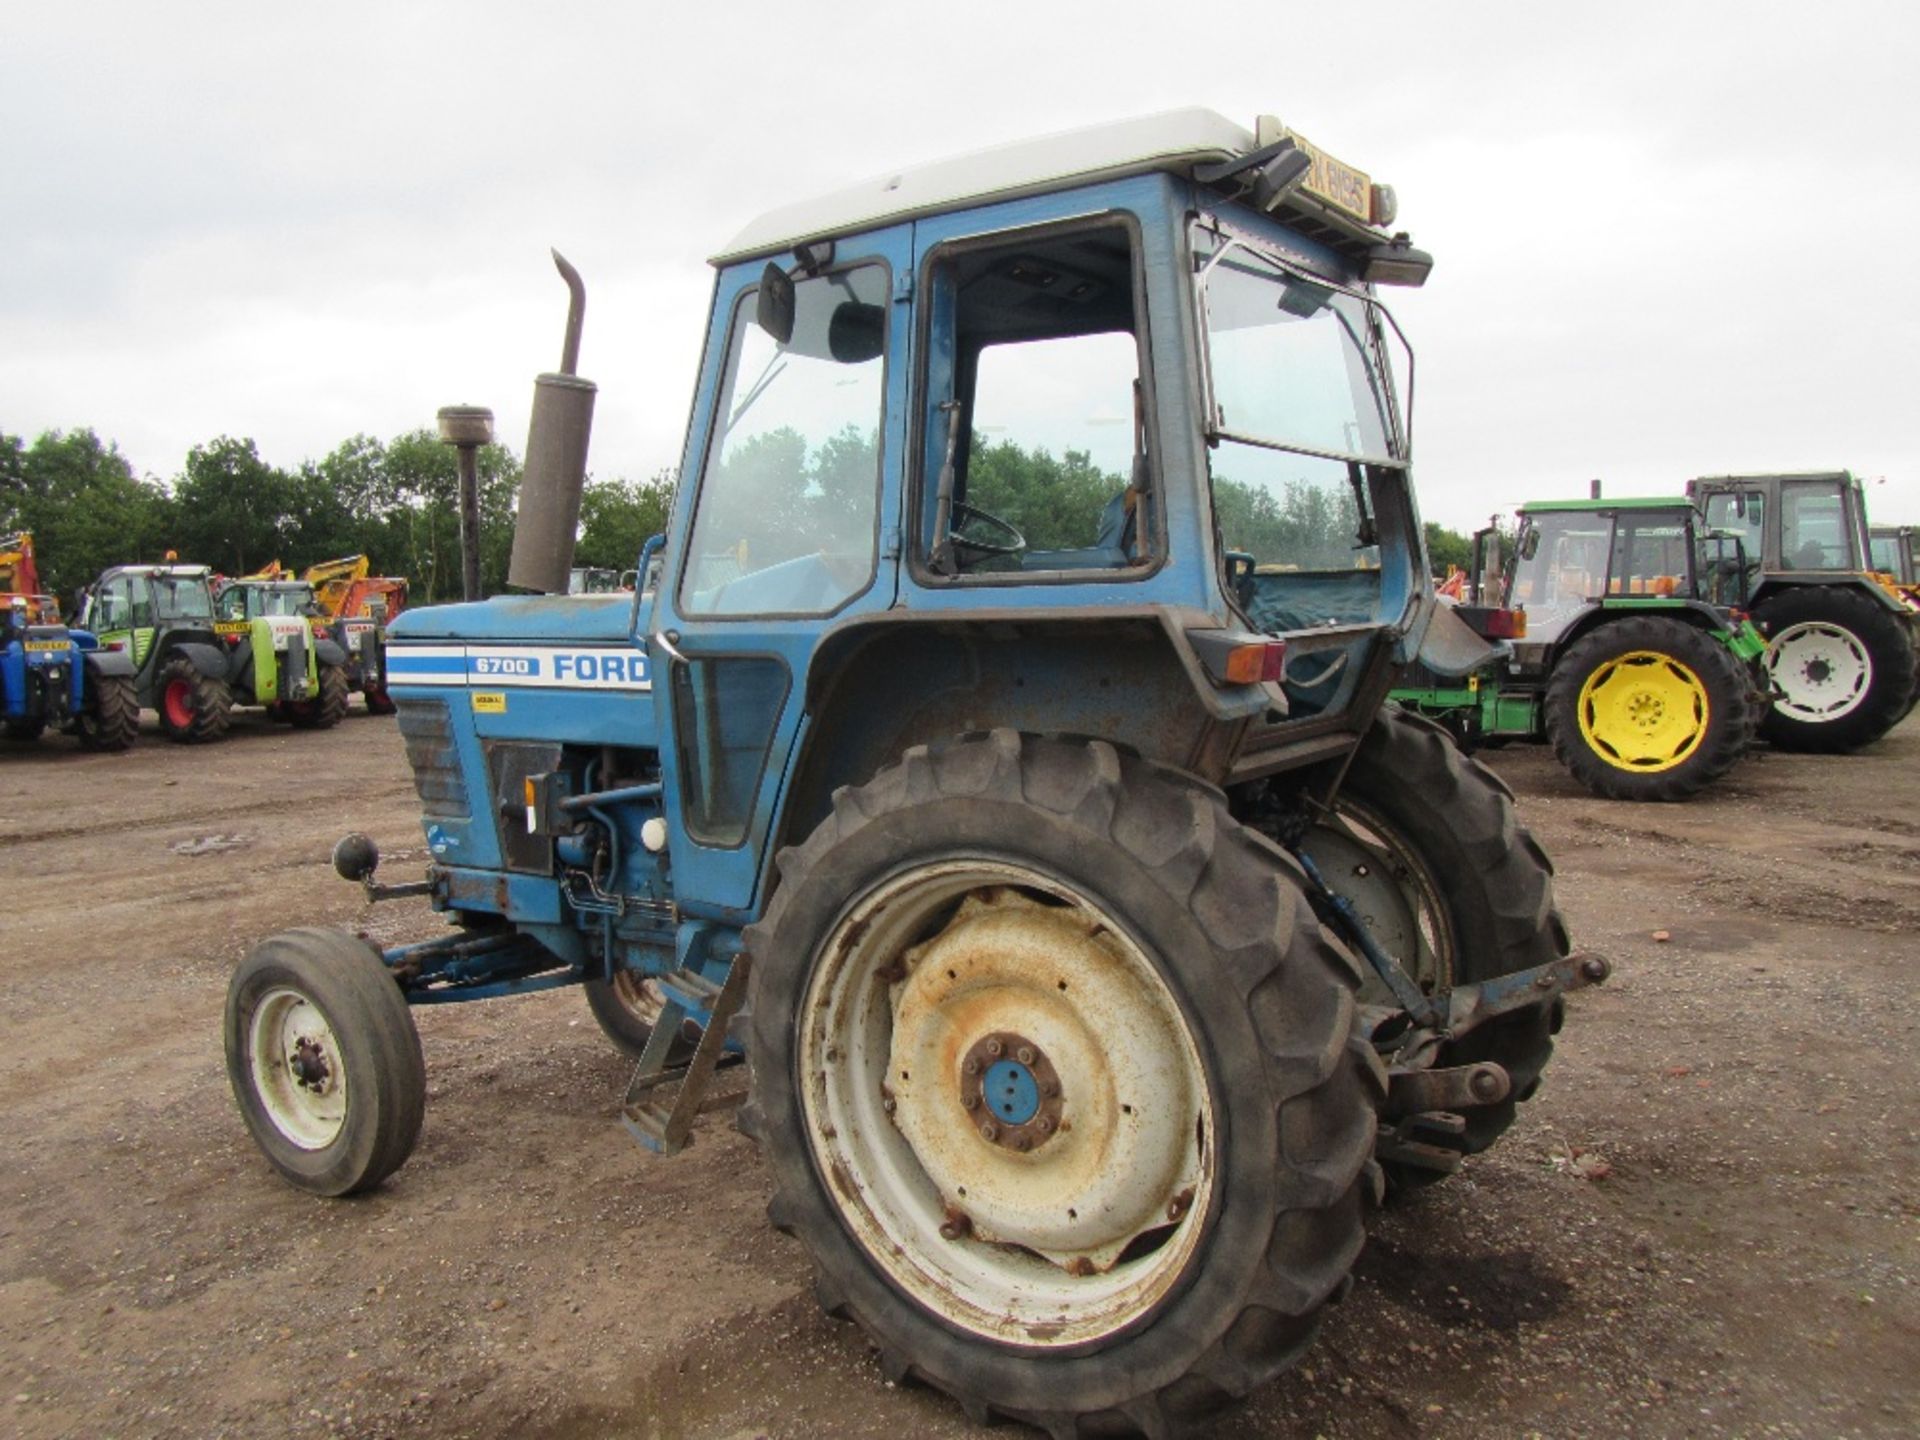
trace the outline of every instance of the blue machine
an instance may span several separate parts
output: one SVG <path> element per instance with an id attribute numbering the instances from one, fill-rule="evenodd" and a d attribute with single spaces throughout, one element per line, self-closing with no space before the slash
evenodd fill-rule
<path id="1" fill-rule="evenodd" d="M 234 975 L 225 1025 L 230 1078 L 254 1138 L 289 1181 L 322 1195 L 367 1189 L 403 1163 L 419 1128 L 425 1081 L 409 1007 L 581 983 L 604 1029 L 637 1058 L 624 1116 L 635 1139 L 669 1155 L 687 1142 L 716 1070 L 743 1051 L 754 1078 L 739 1124 L 762 1142 L 776 1179 L 772 1221 L 809 1247 L 828 1306 L 868 1326 L 888 1369 L 1061 1434 L 1163 1432 L 1236 1397 L 1292 1361 L 1357 1252 L 1366 1202 L 1385 1183 L 1436 1180 L 1497 1137 L 1538 1081 L 1566 991 L 1605 977 L 1604 960 L 1570 952 L 1545 863 L 1499 786 L 1433 727 L 1382 706 L 1394 677 L 1420 654 L 1433 604 L 1409 469 L 1410 354 L 1374 286 L 1422 283 L 1432 261 L 1393 232 L 1393 193 L 1264 116 L 1254 131 L 1190 110 L 960 158 L 762 217 L 722 255 L 671 525 L 637 559 L 640 594 L 565 595 L 594 389 L 567 364 L 539 381 L 511 583 L 542 593 L 406 611 L 389 629 L 389 676 L 433 858 L 421 882 L 380 885 L 372 843 L 349 836 L 334 861 L 376 897 L 423 893 L 455 923 L 446 937 L 378 954 L 354 937 L 308 929 L 265 940 Z"/>
<path id="2" fill-rule="evenodd" d="M 133 697 L 132 665 L 127 656 L 102 649 L 92 632 L 70 629 L 45 610 L 35 613 L 32 602 L 45 598 L 16 595 L 0 606 L 0 721 L 9 740 L 33 741 L 50 728 L 75 734 L 84 748 L 99 751 L 125 750 L 137 739 L 138 705 Z"/>

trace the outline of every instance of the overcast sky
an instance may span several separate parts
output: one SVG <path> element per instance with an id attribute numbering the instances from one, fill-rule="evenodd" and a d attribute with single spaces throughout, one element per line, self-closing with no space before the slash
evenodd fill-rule
<path id="1" fill-rule="evenodd" d="M 222 434 L 253 436 L 268 459 L 289 467 L 363 431 L 383 438 L 425 423 L 447 402 L 492 405 L 503 440 L 522 447 L 533 374 L 556 365 L 566 296 L 544 253 L 555 244 L 585 273 L 590 296 L 581 370 L 601 385 L 591 468 L 638 478 L 677 461 L 712 279 L 703 259 L 760 211 L 893 167 L 1062 128 L 1199 103 L 1248 125 L 1264 110 L 1399 190 L 1402 223 L 1438 260 L 1426 291 L 1390 295 L 1419 356 L 1415 454 L 1424 514 L 1462 528 L 1523 499 L 1578 494 L 1597 476 L 1616 493 L 1660 494 L 1704 472 L 1846 466 L 1869 478 L 1875 519 L 1920 522 L 1920 427 L 1913 422 L 1920 287 L 1918 166 L 1920 11 L 1896 4 L 1163 4 L 780 5 L 239 4 L 0 3 L 0 430 L 95 427 L 147 474 L 173 477 L 191 446 Z"/>

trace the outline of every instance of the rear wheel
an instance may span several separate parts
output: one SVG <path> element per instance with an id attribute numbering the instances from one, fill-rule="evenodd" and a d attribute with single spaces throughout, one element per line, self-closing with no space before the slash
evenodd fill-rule
<path id="1" fill-rule="evenodd" d="M 1009 1415 L 1061 1435 L 1168 1434 L 1242 1395 L 1297 1360 L 1360 1249 L 1381 1070 L 1351 1038 L 1355 971 L 1321 934 L 1289 858 L 1231 819 L 1219 792 L 1107 747 L 1001 733 L 914 751 L 861 789 L 838 793 L 832 814 L 781 862 L 782 881 L 765 921 L 751 930 L 754 1094 L 740 1121 L 767 1149 L 776 1188 L 769 1215 L 810 1250 L 822 1304 L 870 1332 L 890 1378 L 918 1377 L 954 1395 L 976 1421 Z"/>
<path id="2" fill-rule="evenodd" d="M 182 656 L 166 663 L 160 674 L 156 703 L 163 730 L 169 739 L 179 743 L 204 743 L 222 738 L 230 725 L 232 702 L 231 692 L 225 680 L 203 675 L 189 658 Z"/>
<path id="3" fill-rule="evenodd" d="M 1745 752 L 1751 737 L 1748 677 L 1729 650 L 1700 628 L 1666 616 L 1635 616 L 1606 622 L 1570 646 L 1554 666 L 1545 701 L 1547 731 L 1557 756 L 1573 776 L 1597 795 L 1616 800 L 1669 801 L 1685 798 L 1727 772 Z"/>
<path id="4" fill-rule="evenodd" d="M 1854 750 L 1881 738 L 1909 710 L 1916 680 L 1913 644 L 1906 628 L 1887 607 L 1856 590 L 1832 586 L 1807 586 L 1778 592 L 1755 608 L 1754 617 L 1769 639 L 1764 666 L 1776 698 L 1760 732 L 1781 749 L 1829 753 Z"/>
<path id="5" fill-rule="evenodd" d="M 1371 933 L 1428 992 L 1438 985 L 1478 982 L 1556 961 L 1570 953 L 1569 937 L 1553 900 L 1551 862 L 1516 816 L 1510 791 L 1483 766 L 1460 752 L 1442 728 L 1390 706 L 1382 710 L 1355 756 L 1332 810 L 1309 829 L 1301 846 L 1332 889 L 1353 902 Z M 1558 1006 L 1536 1006 L 1503 1015 L 1442 1046 L 1432 1064 L 1439 1068 L 1492 1060 L 1506 1068 L 1513 1083 L 1508 1099 L 1464 1112 L 1465 1132 L 1446 1143 L 1466 1155 L 1490 1147 L 1514 1121 L 1518 1104 L 1536 1092 L 1559 1024 Z M 1414 1186 L 1444 1178 L 1448 1170 L 1389 1160 L 1385 1173 L 1398 1186 Z M 1369 978 L 1362 1001 L 1392 1003 L 1381 981 Z"/>
<path id="6" fill-rule="evenodd" d="M 345 669 L 342 665 L 322 663 L 318 667 L 318 693 L 313 699 L 286 704 L 285 717 L 298 729 L 329 729 L 338 724 L 347 712 L 350 689 Z"/>
<path id="7" fill-rule="evenodd" d="M 87 750 L 99 752 L 125 751 L 135 743 L 139 729 L 139 708 L 134 679 L 130 676 L 110 676 L 88 675 L 87 680 L 90 704 L 76 718 L 75 729 L 80 745 Z"/>
<path id="8" fill-rule="evenodd" d="M 248 1129 L 267 1158 L 292 1185 L 315 1194 L 337 1197 L 372 1188 L 398 1168 L 413 1150 L 424 1115 L 426 1088 L 423 1056 L 410 1012 L 394 978 L 371 945 L 339 931 L 304 927 L 263 940 L 240 964 L 230 982 L 225 1015 L 225 1052 L 230 1083 Z"/>

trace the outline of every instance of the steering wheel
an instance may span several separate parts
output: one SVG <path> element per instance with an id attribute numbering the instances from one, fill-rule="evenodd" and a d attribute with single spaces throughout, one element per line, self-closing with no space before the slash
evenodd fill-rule
<path id="1" fill-rule="evenodd" d="M 951 506 L 948 534 L 957 561 L 965 568 L 966 560 L 961 556 L 963 551 L 974 558 L 1017 555 L 1027 549 L 1028 542 L 1022 533 L 1008 521 L 963 501 L 954 500 Z M 1004 537 L 1004 543 L 990 539 L 976 538 L 960 533 L 967 524 L 976 520 Z"/>

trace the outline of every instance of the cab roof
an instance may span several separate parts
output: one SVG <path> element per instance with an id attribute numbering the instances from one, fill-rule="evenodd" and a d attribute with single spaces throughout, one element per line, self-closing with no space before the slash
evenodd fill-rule
<path id="1" fill-rule="evenodd" d="M 1254 132 L 1205 108 L 1188 108 L 1068 131 L 995 147 L 884 174 L 840 190 L 766 212 L 747 225 L 712 258 L 715 265 L 786 251 L 801 243 L 958 208 L 1152 172 L 1191 176 L 1197 166 L 1246 156 L 1264 144 L 1289 136 L 1318 160 L 1326 157 L 1270 117 L 1261 117 Z M 1290 195 L 1285 208 L 1367 243 L 1383 239 L 1385 231 L 1310 193 L 1310 183 Z M 1364 182 L 1365 176 L 1332 162 Z"/>
<path id="2" fill-rule="evenodd" d="M 162 564 L 132 564 L 112 567 L 102 575 L 102 579 L 121 574 L 132 574 L 152 577 L 163 576 L 174 578 L 208 578 L 211 574 L 210 567 L 202 565 Z"/>
<path id="3" fill-rule="evenodd" d="M 1639 497 L 1560 500 L 1528 502 L 1519 507 L 1522 514 L 1533 514 L 1563 512 L 1601 513 L 1624 510 L 1692 509 L 1691 501 L 1683 496 L 1668 497 Z"/>

